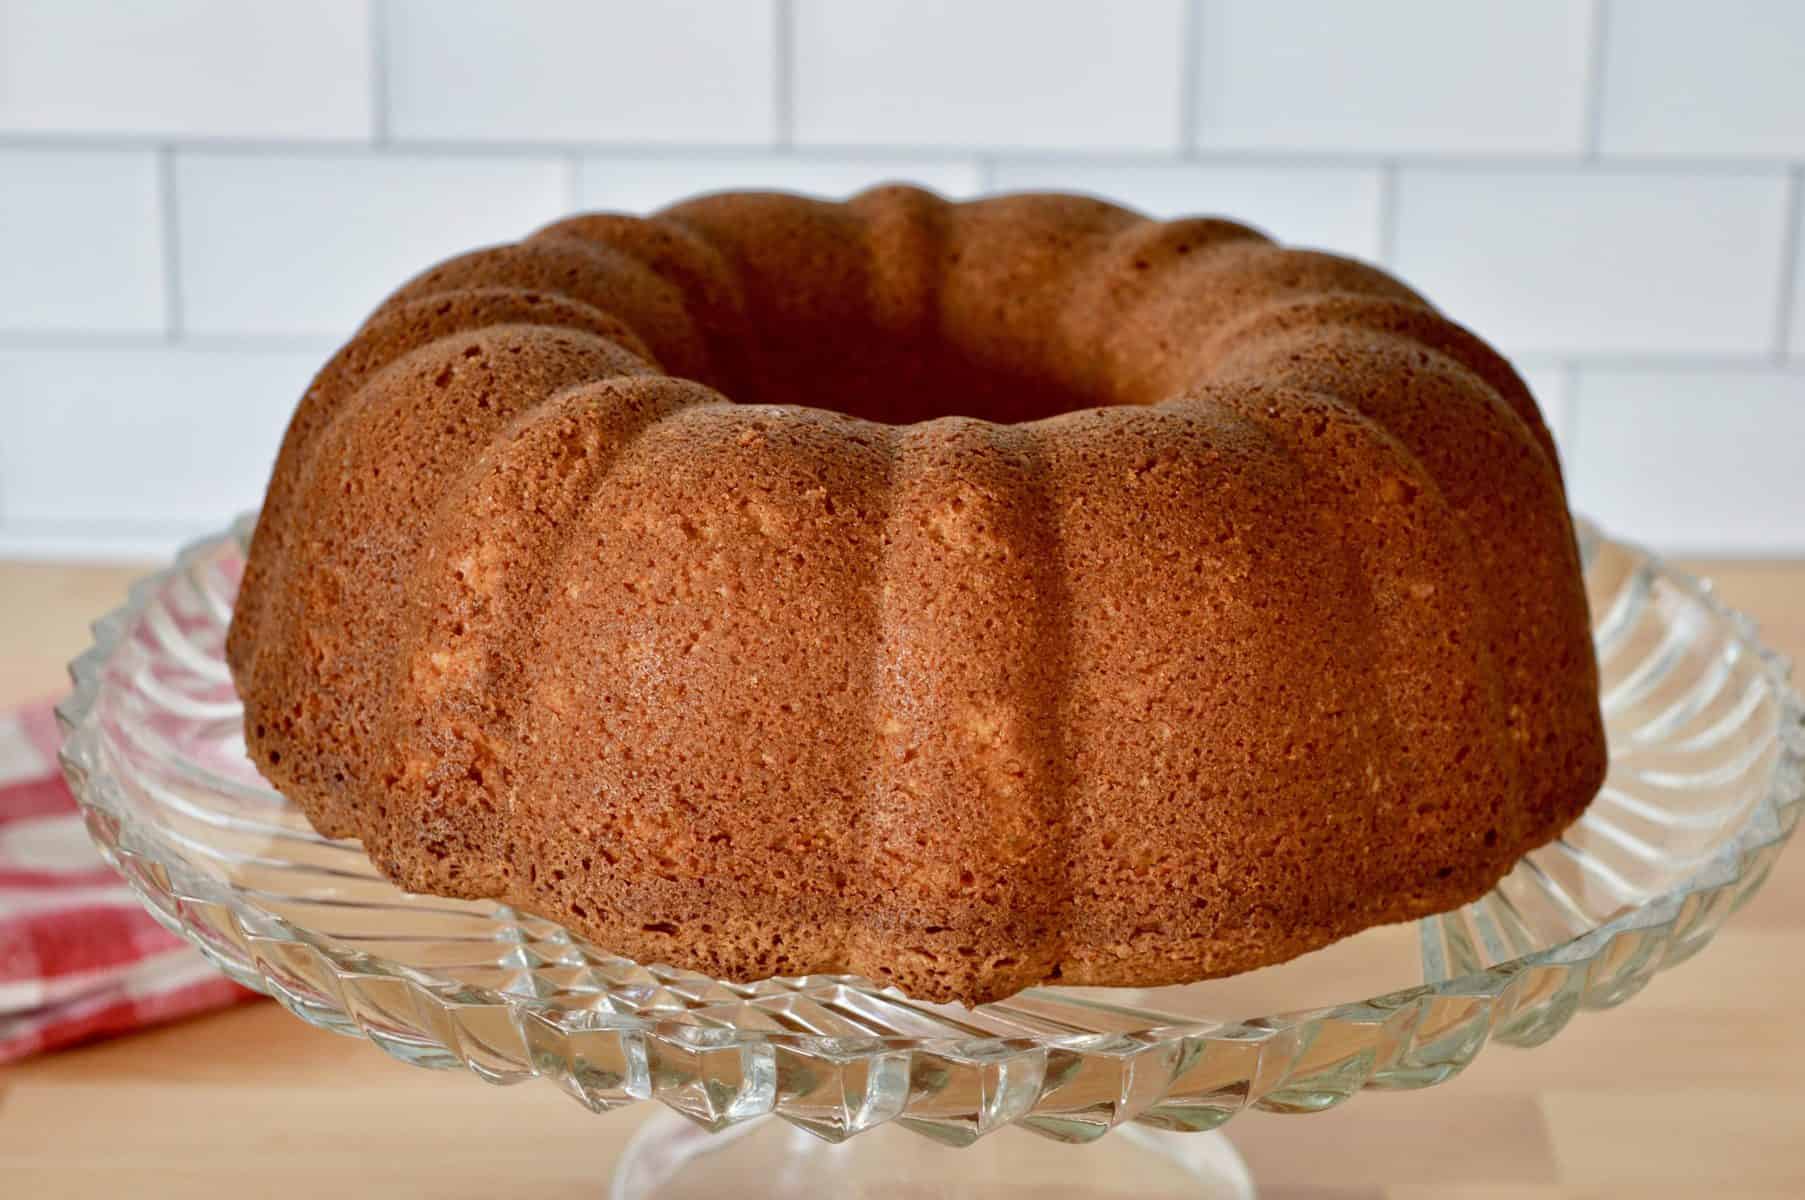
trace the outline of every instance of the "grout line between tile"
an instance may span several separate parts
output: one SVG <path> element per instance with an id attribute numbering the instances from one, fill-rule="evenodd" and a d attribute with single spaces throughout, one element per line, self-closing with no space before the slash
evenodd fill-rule
<path id="1" fill-rule="evenodd" d="M 1390 269 L 1396 262 L 1399 216 L 1399 167 L 1395 161 L 1382 161 L 1379 167 L 1379 193 L 1378 202 L 1379 236 L 1378 247 L 1380 264 Z"/>
<path id="2" fill-rule="evenodd" d="M 369 47 L 371 141 L 376 145 L 385 145 L 389 141 L 388 102 L 389 46 L 388 32 L 389 26 L 386 0 L 370 0 L 368 33 Z"/>
<path id="3" fill-rule="evenodd" d="M 1610 0 L 1593 0 L 1590 18 L 1586 87 L 1583 117 L 1584 125 L 1582 133 L 1584 158 L 1594 162 L 1599 160 L 1603 123 L 1605 72 L 1610 28 L 1609 9 Z"/>
<path id="4" fill-rule="evenodd" d="M 780 151 L 788 152 L 794 148 L 795 34 L 794 0 L 774 0 L 773 12 L 775 24 L 774 60 L 774 145 Z"/>
<path id="5" fill-rule="evenodd" d="M 0 350 L 105 352 L 140 350 L 170 350 L 205 353 L 212 352 L 293 352 L 326 353 L 343 341 L 343 337 L 307 335 L 188 334 L 173 338 L 166 334 L 144 334 L 98 330 L 58 332 L 0 329 Z"/>
<path id="6" fill-rule="evenodd" d="M 392 135 L 379 146 L 362 139 L 249 138 L 205 135 L 136 137 L 119 134 L 41 134 L 0 131 L 0 149 L 143 150 L 169 146 L 182 153 L 261 154 L 324 157 L 366 155 L 402 157 L 460 156 L 479 157 L 549 157 L 567 154 L 653 159 L 734 158 L 773 152 L 769 143 L 645 143 L 568 140 L 484 140 L 398 139 Z M 1184 164 L 1310 168 L 1370 167 L 1380 160 L 1405 168 L 1494 174 L 1529 173 L 1645 174 L 1675 177 L 1771 177 L 1805 164 L 1805 160 L 1783 156 L 1611 155 L 1592 162 L 1577 154 L 1524 153 L 1315 151 L 1270 149 L 1213 149 L 1188 156 Z M 946 160 L 986 153 L 1008 163 L 1053 163 L 1104 167 L 1181 165 L 1169 150 L 1085 148 L 1029 148 L 1001 145 L 933 145 L 823 143 L 791 146 L 785 153 L 823 161 L 879 157 L 916 160 Z"/>
<path id="7" fill-rule="evenodd" d="M 564 156 L 562 161 L 564 196 L 564 205 L 567 212 L 575 213 L 583 209 L 582 185 L 581 181 L 582 155 L 573 152 Z"/>
<path id="8" fill-rule="evenodd" d="M 183 296 L 181 287 L 178 189 L 175 174 L 175 150 L 171 145 L 158 147 L 156 161 L 164 305 L 164 339 L 172 342 L 180 337 L 184 326 Z"/>
<path id="9" fill-rule="evenodd" d="M 1779 285 L 1773 355 L 1776 360 L 1785 361 L 1790 353 L 1805 348 L 1790 346 L 1791 332 L 1797 304 L 1797 294 L 1803 284 L 1799 272 L 1799 261 L 1804 250 L 1801 246 L 1801 226 L 1805 224 L 1805 167 L 1795 166 L 1791 171 L 1781 239 Z"/>
<path id="10" fill-rule="evenodd" d="M 1186 0 L 1181 16 L 1179 145 L 1177 154 L 1184 159 L 1195 159 L 1199 152 L 1201 81 L 1201 62 L 1202 0 Z"/>
<path id="11" fill-rule="evenodd" d="M 1778 363 L 1766 352 L 1745 354 L 1693 353 L 1551 351 L 1547 352 L 1505 352 L 1509 361 L 1520 370 L 1558 369 L 1569 365 L 1578 370 L 1589 370 L 1658 373 L 1663 372 L 1681 373 L 1688 372 L 1805 374 L 1805 362 L 1794 360 Z"/>
<path id="12" fill-rule="evenodd" d="M 35 331 L 0 329 L 0 350 L 52 351 L 65 350 L 98 351 L 133 349 L 139 350 L 173 348 L 169 332 L 153 333 L 112 332 L 103 330 L 83 331 Z"/>

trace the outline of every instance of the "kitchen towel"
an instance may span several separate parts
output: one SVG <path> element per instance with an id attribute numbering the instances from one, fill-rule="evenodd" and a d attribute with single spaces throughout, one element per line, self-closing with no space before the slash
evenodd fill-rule
<path id="1" fill-rule="evenodd" d="M 55 759 L 59 735 L 48 704 L 0 714 L 0 1063 L 233 1004 L 255 995 L 227 980 L 184 940 L 161 927 L 138 902 L 126 884 L 101 860 Z"/>

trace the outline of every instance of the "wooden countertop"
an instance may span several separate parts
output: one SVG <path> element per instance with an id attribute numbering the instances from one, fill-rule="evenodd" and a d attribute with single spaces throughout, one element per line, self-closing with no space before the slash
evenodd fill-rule
<path id="1" fill-rule="evenodd" d="M 1229 1127 L 1271 1200 L 1589 1200 L 1604 1197 L 1780 1199 L 1805 1195 L 1805 1019 L 1796 1014 L 1805 991 L 1805 848 L 1794 848 L 1763 892 L 1700 957 L 1662 976 L 1621 1010 L 1582 1017 L 1549 1046 L 1533 1051 L 1490 1049 L 1457 1081 L 1420 1093 L 1369 1093 L 1334 1111 L 1310 1117 L 1244 1116 Z M 598 1118 L 541 1083 L 496 1090 L 471 1077 L 406 1068 L 364 1043 L 315 1031 L 272 1004 L 261 1004 L 0 1069 L 0 1197 L 306 1196 L 601 1196 L 609 1165 L 647 1106 Z M 86 622 L 118 602 L 134 570 L 0 564 L 0 704 L 61 690 L 64 662 L 86 644 Z M 1724 598 L 1758 618 L 1770 643 L 1805 662 L 1805 563 L 1695 565 L 1717 580 Z"/>

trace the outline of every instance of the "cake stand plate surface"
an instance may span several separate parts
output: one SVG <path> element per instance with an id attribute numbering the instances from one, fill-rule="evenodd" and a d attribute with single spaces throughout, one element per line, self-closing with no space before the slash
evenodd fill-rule
<path id="1" fill-rule="evenodd" d="M 402 894 L 375 872 L 356 843 L 323 839 L 249 763 L 222 646 L 251 525 L 248 517 L 135 587 L 128 604 L 96 625 L 96 644 L 73 665 L 77 689 L 59 711 L 67 736 L 62 760 L 96 842 L 161 921 L 199 946 L 225 972 L 321 1028 L 364 1037 L 409 1064 L 470 1071 L 495 1084 L 545 1079 L 596 1112 L 653 1099 L 668 1110 L 642 1130 L 613 1178 L 614 1197 L 807 1195 L 917 1197 L 1036 1195 L 1253 1196 L 1253 1185 L 1218 1128 L 1246 1109 L 1314 1113 L 1371 1088 L 1420 1088 L 1449 1080 L 1489 1044 L 1538 1046 L 1580 1012 L 1622 1003 L 1659 971 L 1696 953 L 1764 879 L 1797 822 L 1805 793 L 1805 714 L 1782 661 L 1701 582 L 1580 525 L 1611 750 L 1611 771 L 1597 802 L 1562 839 L 1533 853 L 1481 901 L 1436 918 L 1367 932 L 1285 965 L 1210 983 L 1152 989 L 1037 988 L 980 1008 L 924 1004 L 860 978 L 820 976 L 735 983 L 615 956 L 548 922 L 500 906 Z"/>

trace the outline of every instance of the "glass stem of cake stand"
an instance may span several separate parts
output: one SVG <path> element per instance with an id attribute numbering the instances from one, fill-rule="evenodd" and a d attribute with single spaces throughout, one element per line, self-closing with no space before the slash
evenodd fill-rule
<path id="1" fill-rule="evenodd" d="M 1222 1133 L 1165 1133 L 1127 1125 L 1092 1143 L 1068 1146 L 1016 1129 L 1000 1129 L 963 1148 L 948 1147 L 897 1126 L 881 1126 L 834 1145 L 772 1117 L 714 1134 L 662 1108 L 651 1116 L 632 1139 L 614 1174 L 609 1200 L 764 1200 L 770 1198 L 832 1197 L 836 1200 L 995 1200 L 1002 1198 L 1057 1197 L 1067 1200 L 1095 1197 L 1146 1200 L 1251 1200 L 1257 1193 L 1242 1158 Z"/>

